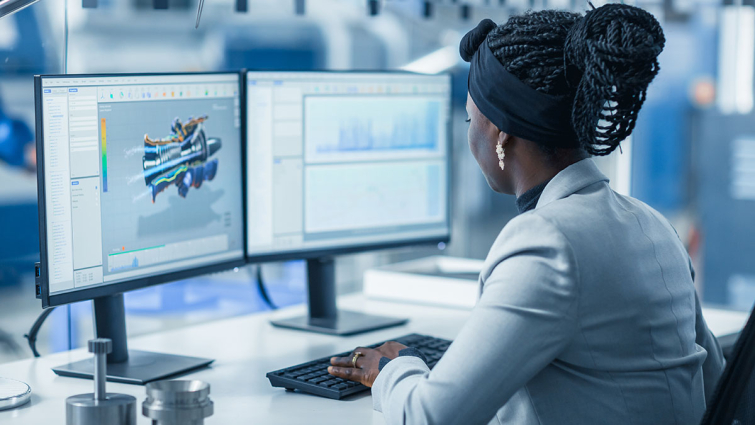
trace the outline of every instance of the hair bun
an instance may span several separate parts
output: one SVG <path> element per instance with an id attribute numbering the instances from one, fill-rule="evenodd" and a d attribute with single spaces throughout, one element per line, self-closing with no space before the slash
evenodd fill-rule
<path id="1" fill-rule="evenodd" d="M 468 32 L 462 39 L 460 43 L 460 54 L 463 60 L 467 62 L 470 62 L 473 56 L 490 32 L 498 26 L 490 19 L 484 19 L 473 29 Z"/>
<path id="2" fill-rule="evenodd" d="M 587 152 L 594 155 L 606 155 L 614 150 L 633 130 L 638 113 L 645 99 L 647 87 L 659 71 L 657 57 L 664 48 L 665 38 L 660 25 L 653 15 L 640 8 L 621 4 L 607 4 L 589 12 L 569 30 L 564 47 L 567 69 L 576 68 L 582 73 L 576 92 L 572 120 L 575 131 Z"/>

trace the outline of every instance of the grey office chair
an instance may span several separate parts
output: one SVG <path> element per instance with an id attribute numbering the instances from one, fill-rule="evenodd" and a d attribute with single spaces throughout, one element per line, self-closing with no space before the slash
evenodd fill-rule
<path id="1" fill-rule="evenodd" d="M 755 313 L 751 313 L 746 326 L 739 337 L 722 376 L 700 425 L 755 425 Z"/>

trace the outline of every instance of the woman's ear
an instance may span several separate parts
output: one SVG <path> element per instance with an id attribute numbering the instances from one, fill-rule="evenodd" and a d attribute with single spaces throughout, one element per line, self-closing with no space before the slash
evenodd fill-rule
<path id="1" fill-rule="evenodd" d="M 497 144 L 501 145 L 504 149 L 505 149 L 510 142 L 512 138 L 512 136 L 502 131 L 498 132 Z"/>

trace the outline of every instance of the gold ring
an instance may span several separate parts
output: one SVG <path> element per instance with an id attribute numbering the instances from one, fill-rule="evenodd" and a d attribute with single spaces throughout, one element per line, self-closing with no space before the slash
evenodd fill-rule
<path id="1" fill-rule="evenodd" d="M 358 351 L 357 352 L 356 351 L 352 360 L 353 367 L 355 368 L 357 367 L 356 364 L 358 357 L 362 355 L 362 353 Z"/>

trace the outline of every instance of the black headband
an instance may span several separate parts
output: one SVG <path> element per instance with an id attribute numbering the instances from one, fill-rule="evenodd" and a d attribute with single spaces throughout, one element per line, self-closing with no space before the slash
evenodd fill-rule
<path id="1" fill-rule="evenodd" d="M 556 96 L 543 93 L 531 88 L 505 69 L 501 62 L 494 56 L 488 44 L 487 35 L 496 25 L 489 20 L 484 20 L 463 38 L 460 49 L 462 58 L 470 63 L 468 83 L 469 94 L 482 114 L 490 120 L 500 131 L 547 146 L 571 148 L 579 147 L 579 141 L 573 129 L 571 117 L 574 98 L 566 95 Z"/>

